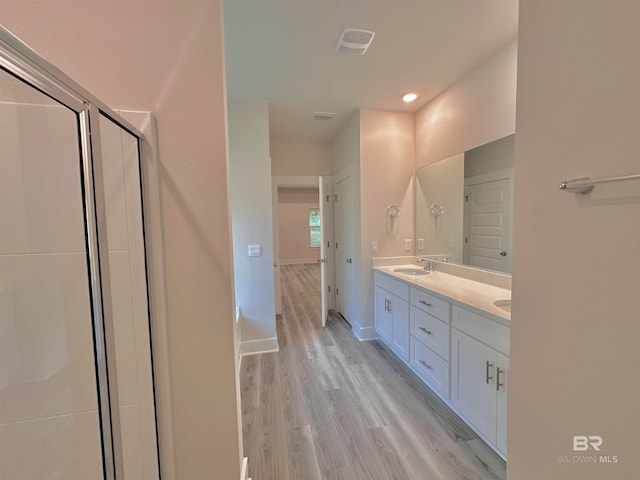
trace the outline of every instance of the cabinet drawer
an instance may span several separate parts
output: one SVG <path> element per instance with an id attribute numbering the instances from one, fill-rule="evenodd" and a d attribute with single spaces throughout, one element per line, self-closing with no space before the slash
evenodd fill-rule
<path id="1" fill-rule="evenodd" d="M 411 305 L 410 311 L 411 323 L 410 327 L 412 335 L 448 362 L 450 349 L 450 325 L 433 316 Z"/>
<path id="2" fill-rule="evenodd" d="M 410 339 L 410 364 L 419 376 L 433 389 L 438 392 L 445 398 L 449 399 L 449 363 L 445 361 L 426 346 L 412 336 Z"/>
<path id="3" fill-rule="evenodd" d="M 406 284 L 400 281 L 378 272 L 375 272 L 375 284 L 402 299 L 408 302 L 409 298 L 409 286 Z"/>
<path id="4" fill-rule="evenodd" d="M 451 304 L 448 302 L 426 292 L 415 288 L 411 288 L 411 304 L 428 313 L 448 323 L 450 322 L 450 314 Z"/>
<path id="5" fill-rule="evenodd" d="M 453 306 L 452 313 L 453 318 L 452 322 L 454 327 L 481 342 L 508 356 L 510 351 L 510 328 L 483 316 L 457 306 Z"/>

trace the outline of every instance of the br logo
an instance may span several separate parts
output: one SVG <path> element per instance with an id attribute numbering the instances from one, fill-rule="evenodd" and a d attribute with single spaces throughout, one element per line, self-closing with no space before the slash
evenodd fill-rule
<path id="1" fill-rule="evenodd" d="M 573 451 L 587 451 L 590 449 L 597 451 L 599 451 L 603 441 L 602 437 L 598 436 L 573 436 Z"/>

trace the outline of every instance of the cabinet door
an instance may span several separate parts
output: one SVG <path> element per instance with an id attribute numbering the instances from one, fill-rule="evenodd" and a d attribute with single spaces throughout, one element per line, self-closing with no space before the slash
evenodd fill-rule
<path id="1" fill-rule="evenodd" d="M 454 329 L 452 336 L 452 402 L 461 414 L 494 444 L 496 439 L 496 386 L 495 382 L 497 354 L 494 350 Z"/>
<path id="2" fill-rule="evenodd" d="M 409 357 L 409 306 L 407 302 L 394 295 L 389 294 L 389 308 L 391 316 L 391 343 L 392 347 L 395 351 L 403 360 L 408 361 Z"/>
<path id="3" fill-rule="evenodd" d="M 496 379 L 500 384 L 496 383 L 497 403 L 497 434 L 496 445 L 500 451 L 506 455 L 507 453 L 507 406 L 508 386 L 509 364 L 509 357 L 498 353 L 497 363 L 500 374 Z"/>
<path id="4" fill-rule="evenodd" d="M 390 294 L 380 287 L 376 287 L 375 292 L 375 299 L 376 303 L 375 314 L 375 326 L 378 334 L 386 343 L 391 343 L 392 335 L 392 321 L 388 306 Z"/>

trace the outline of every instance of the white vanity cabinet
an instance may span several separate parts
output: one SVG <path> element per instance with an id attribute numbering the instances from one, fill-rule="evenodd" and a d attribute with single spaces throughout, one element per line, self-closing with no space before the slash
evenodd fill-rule
<path id="1" fill-rule="evenodd" d="M 443 274 L 430 280 L 440 289 L 431 289 L 415 280 L 402 280 L 376 270 L 374 275 L 375 285 L 375 329 L 381 340 L 386 344 L 437 394 L 497 452 L 506 459 L 506 435 L 510 334 L 510 325 L 498 316 L 478 306 L 478 295 L 486 295 L 486 286 L 480 287 L 448 278 Z M 492 293 L 499 298 L 504 298 L 505 291 Z M 446 281 L 452 286 L 448 291 L 442 288 Z M 461 285 L 466 286 L 466 295 L 461 295 Z"/>
<path id="2" fill-rule="evenodd" d="M 451 379 L 451 404 L 487 441 L 495 446 L 506 457 L 506 414 L 509 362 L 509 328 L 490 319 L 455 305 L 452 312 Z"/>
<path id="3" fill-rule="evenodd" d="M 445 400 L 449 399 L 450 373 L 450 326 L 451 304 L 444 300 L 419 289 L 412 287 L 410 291 L 410 366 L 422 379 L 426 383 Z"/>
<path id="4" fill-rule="evenodd" d="M 380 338 L 403 360 L 408 361 L 409 357 L 409 286 L 392 278 L 376 273 L 375 278 L 375 329 Z"/>

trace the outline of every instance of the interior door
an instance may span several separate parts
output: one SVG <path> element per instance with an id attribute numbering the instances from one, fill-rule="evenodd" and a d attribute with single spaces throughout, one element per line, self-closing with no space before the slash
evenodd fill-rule
<path id="1" fill-rule="evenodd" d="M 319 178 L 319 197 L 321 221 L 321 256 L 320 260 L 321 268 L 321 291 L 322 313 L 322 327 L 326 325 L 329 309 L 333 306 L 331 286 L 334 282 L 333 269 L 334 259 L 331 253 L 331 246 L 333 242 L 333 177 L 324 176 Z"/>
<path id="2" fill-rule="evenodd" d="M 272 197 L 273 245 L 274 289 L 275 311 L 276 315 L 280 315 L 282 311 L 280 268 L 280 253 L 279 230 L 278 205 L 278 186 L 273 184 L 272 191 Z"/>
<path id="3" fill-rule="evenodd" d="M 465 216 L 466 220 L 464 254 L 466 264 L 498 271 L 511 272 L 511 237 L 510 233 L 511 213 L 511 178 L 502 178 L 495 180 L 482 181 L 479 179 L 477 183 L 468 178 L 465 193 Z"/>
<path id="4" fill-rule="evenodd" d="M 336 228 L 335 256 L 336 260 L 336 307 L 339 313 L 349 322 L 352 317 L 353 291 L 352 224 L 353 219 L 352 210 L 352 179 L 350 175 L 336 182 L 334 196 L 336 220 L 335 224 Z"/>

